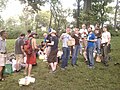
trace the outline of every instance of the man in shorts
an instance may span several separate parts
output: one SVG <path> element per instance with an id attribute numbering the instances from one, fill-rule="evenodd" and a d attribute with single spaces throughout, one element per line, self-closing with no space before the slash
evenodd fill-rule
<path id="1" fill-rule="evenodd" d="M 16 72 L 19 72 L 21 68 L 20 66 L 23 62 L 24 64 L 24 52 L 23 48 L 24 42 L 25 34 L 21 34 L 20 37 L 17 38 L 15 42 L 15 53 L 17 62 L 16 63 Z"/>
<path id="2" fill-rule="evenodd" d="M 5 65 L 6 57 L 6 39 L 7 35 L 6 31 L 2 30 L 0 33 L 0 81 L 3 81 L 4 80 L 3 75 L 3 69 Z"/>

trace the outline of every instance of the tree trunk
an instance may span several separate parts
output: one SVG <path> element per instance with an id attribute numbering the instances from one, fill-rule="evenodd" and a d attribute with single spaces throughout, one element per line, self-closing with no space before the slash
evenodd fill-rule
<path id="1" fill-rule="evenodd" d="M 84 0 L 84 11 L 86 12 L 90 10 L 91 10 L 91 4 L 92 0 Z"/>
<path id="2" fill-rule="evenodd" d="M 50 10 L 51 16 L 50 17 L 49 28 L 51 28 L 52 18 L 52 11 L 50 6 Z"/>
<path id="3" fill-rule="evenodd" d="M 115 10 L 114 23 L 114 28 L 116 31 L 117 21 L 117 13 L 119 6 L 118 5 L 119 1 L 117 0 L 116 7 L 115 6 Z"/>
<path id="4" fill-rule="evenodd" d="M 80 14 L 80 1 L 82 0 L 78 0 L 77 3 L 77 28 L 79 28 L 79 24 Z"/>

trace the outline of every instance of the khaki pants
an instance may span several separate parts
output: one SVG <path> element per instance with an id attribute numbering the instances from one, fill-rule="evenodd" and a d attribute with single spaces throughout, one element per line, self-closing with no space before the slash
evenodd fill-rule
<path id="1" fill-rule="evenodd" d="M 24 63 L 24 59 L 23 54 L 16 54 L 16 59 L 17 63 L 22 64 L 20 63 Z"/>

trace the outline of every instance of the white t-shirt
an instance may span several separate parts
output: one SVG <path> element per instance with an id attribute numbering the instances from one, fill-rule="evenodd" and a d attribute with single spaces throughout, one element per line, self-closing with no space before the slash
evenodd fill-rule
<path id="1" fill-rule="evenodd" d="M 111 36 L 110 32 L 107 31 L 102 33 L 102 37 L 100 38 L 102 38 L 101 43 L 107 43 L 111 37 Z"/>
<path id="2" fill-rule="evenodd" d="M 87 37 L 88 33 L 87 29 L 80 29 L 80 33 L 82 38 Z"/>
<path id="3" fill-rule="evenodd" d="M 67 33 L 63 33 L 61 36 L 62 42 L 63 43 L 62 47 L 68 47 L 67 42 L 69 40 L 73 38 Z"/>

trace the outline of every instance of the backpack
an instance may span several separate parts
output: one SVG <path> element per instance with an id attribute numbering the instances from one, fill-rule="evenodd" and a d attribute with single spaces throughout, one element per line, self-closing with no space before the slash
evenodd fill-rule
<path id="1" fill-rule="evenodd" d="M 29 39 L 25 41 L 24 44 L 23 48 L 26 54 L 28 55 L 32 54 L 32 50 L 33 52 L 32 47 L 31 40 L 33 39 Z"/>

